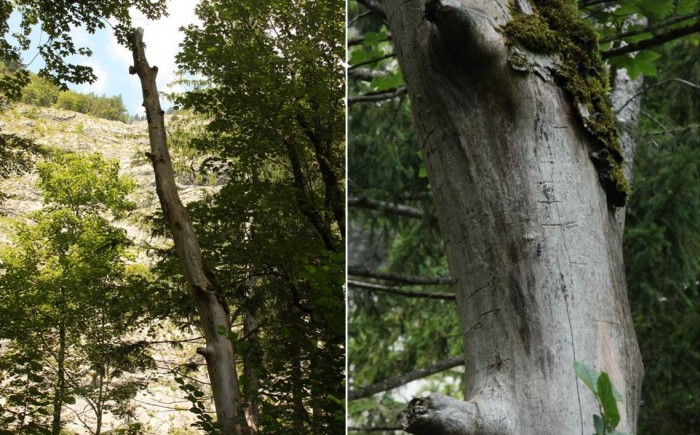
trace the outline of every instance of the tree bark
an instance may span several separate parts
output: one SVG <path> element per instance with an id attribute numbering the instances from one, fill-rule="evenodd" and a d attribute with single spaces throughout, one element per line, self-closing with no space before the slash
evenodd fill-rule
<path id="1" fill-rule="evenodd" d="M 243 366 L 245 382 L 244 395 L 246 407 L 245 412 L 248 425 L 253 433 L 257 431 L 259 427 L 259 380 L 258 369 L 260 365 L 260 347 L 258 335 L 257 308 L 254 301 L 250 300 L 249 303 L 244 312 L 244 335 L 245 339 L 249 344 L 247 352 L 245 352 L 243 360 Z M 251 295 L 250 299 L 255 291 L 255 277 L 249 276 L 246 280 L 246 284 Z"/>
<path id="2" fill-rule="evenodd" d="M 130 68 L 130 74 L 138 74 L 141 82 L 149 130 L 151 152 L 147 154 L 153 164 L 156 181 L 156 187 L 162 210 L 171 230 L 176 250 L 186 279 L 200 318 L 200 324 L 206 340 L 206 347 L 200 348 L 196 351 L 205 357 L 212 389 L 218 422 L 224 434 L 242 434 L 248 432 L 244 419 L 240 417 L 240 396 L 236 371 L 234 348 L 227 335 L 231 328 L 229 309 L 206 266 L 188 214 L 179 197 L 167 145 L 164 123 L 164 113 L 161 109 L 156 85 L 157 67 L 150 67 L 145 56 L 143 40 L 143 29 L 138 28 L 129 37 L 134 60 L 134 66 Z"/>
<path id="3" fill-rule="evenodd" d="M 576 360 L 607 372 L 624 397 L 618 430 L 635 432 L 641 390 L 642 366 L 628 305 L 621 245 L 621 231 L 589 154 L 589 138 L 569 96 L 555 82 L 546 66 L 533 72 L 517 70 L 509 65 L 507 44 L 500 30 L 510 19 L 510 1 L 429 0 L 430 14 L 422 0 L 385 0 L 383 4 L 411 101 L 413 114 L 435 201 L 455 289 L 465 352 L 465 402 L 434 395 L 412 404 L 403 424 L 408 432 L 420 434 L 582 434 L 594 432 L 592 415 L 599 412 L 593 395 L 576 378 L 572 363 Z"/>
<path id="4" fill-rule="evenodd" d="M 65 366 L 66 344 L 66 328 L 63 320 L 59 320 L 59 346 L 57 360 L 57 379 L 54 396 L 53 405 L 52 428 L 52 435 L 60 435 L 61 429 L 61 420 L 63 400 L 65 393 Z M 61 289 L 62 296 L 65 290 Z"/>
<path id="5" fill-rule="evenodd" d="M 643 85 L 643 76 L 640 76 L 633 80 L 628 76 L 626 69 L 615 70 L 615 74 L 611 96 L 612 106 L 616 114 L 616 118 L 620 135 L 620 143 L 624 159 L 623 164 L 623 172 L 630 185 L 633 181 L 634 158 L 636 146 L 634 138 L 632 133 L 637 126 L 641 107 L 641 99 L 640 91 Z M 622 230 L 624 228 L 626 208 L 621 208 L 616 211 L 616 216 Z"/>

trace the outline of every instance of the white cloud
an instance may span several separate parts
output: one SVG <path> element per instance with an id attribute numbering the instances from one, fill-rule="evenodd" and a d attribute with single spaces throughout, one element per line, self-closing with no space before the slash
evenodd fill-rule
<path id="1" fill-rule="evenodd" d="M 77 85 L 76 90 L 86 93 L 92 92 L 98 95 L 100 95 L 107 92 L 109 83 L 109 71 L 101 63 L 94 61 L 85 62 L 85 65 L 91 67 L 97 78 L 97 80 L 91 84 Z"/>
<path id="2" fill-rule="evenodd" d="M 157 21 L 149 21 L 141 14 L 132 10 L 134 26 L 144 28 L 144 41 L 146 45 L 146 54 L 151 65 L 155 65 L 159 67 L 158 80 L 160 88 L 165 90 L 165 86 L 174 80 L 176 74 L 175 57 L 179 50 L 179 45 L 185 36 L 179 31 L 180 27 L 196 22 L 194 10 L 198 0 L 171 0 L 168 5 L 169 16 Z M 131 65 L 131 58 L 129 52 L 129 62 Z"/>
<path id="3" fill-rule="evenodd" d="M 146 55 L 150 64 L 159 68 L 157 82 L 159 90 L 170 92 L 183 90 L 181 86 L 167 87 L 176 77 L 175 57 L 179 50 L 179 45 L 184 37 L 179 28 L 198 21 L 195 16 L 194 9 L 199 0 L 171 0 L 168 4 L 168 16 L 156 21 L 149 20 L 132 8 L 133 26 L 144 28 L 144 41 L 146 45 Z M 109 59 L 110 67 L 119 83 L 123 84 L 122 93 L 128 110 L 133 113 L 140 113 L 141 95 L 140 86 L 125 75 L 116 75 L 119 73 L 126 72 L 133 63 L 132 52 L 127 48 L 118 44 L 115 37 L 111 34 L 105 47 L 106 55 Z"/>

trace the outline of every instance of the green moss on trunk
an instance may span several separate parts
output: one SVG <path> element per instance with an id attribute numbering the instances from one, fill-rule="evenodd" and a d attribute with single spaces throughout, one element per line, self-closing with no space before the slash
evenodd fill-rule
<path id="1" fill-rule="evenodd" d="M 574 104 L 581 117 L 586 130 L 590 133 L 591 158 L 598 172 L 601 183 L 605 191 L 610 205 L 620 207 L 625 205 L 629 190 L 629 186 L 622 172 L 622 153 L 614 116 L 609 99 L 610 86 L 608 80 L 608 71 L 601 57 L 597 33 L 591 24 L 580 18 L 575 0 L 533 0 L 533 14 L 528 14 L 513 10 L 513 18 L 504 28 L 510 44 L 519 46 L 534 53 L 557 54 L 561 59 L 561 67 L 556 73 L 557 80 L 573 98 Z"/>

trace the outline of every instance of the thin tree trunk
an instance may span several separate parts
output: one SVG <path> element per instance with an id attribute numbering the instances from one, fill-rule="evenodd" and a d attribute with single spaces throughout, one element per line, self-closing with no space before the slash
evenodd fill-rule
<path id="1" fill-rule="evenodd" d="M 628 305 L 621 245 L 621 231 L 590 156 L 587 134 L 569 97 L 543 68 L 535 72 L 517 70 L 509 64 L 507 44 L 500 29 L 510 20 L 511 1 L 429 0 L 431 11 L 427 13 L 424 1 L 386 0 L 383 4 L 411 101 L 414 118 L 435 201 L 455 289 L 465 352 L 465 402 L 437 395 L 414 401 L 403 423 L 409 432 L 420 434 L 582 434 L 594 432 L 592 414 L 600 413 L 593 396 L 575 377 L 573 361 L 579 361 L 607 372 L 624 397 L 618 430 L 635 432 L 641 390 L 642 366 Z"/>
<path id="2" fill-rule="evenodd" d="M 629 77 L 626 70 L 623 69 L 615 71 L 611 100 L 613 109 L 615 110 L 624 162 L 623 171 L 626 178 L 630 184 L 633 184 L 633 178 L 634 158 L 636 146 L 632 132 L 637 127 L 641 105 L 640 91 L 643 85 L 643 76 L 641 75 L 634 80 Z M 616 211 L 617 219 L 622 229 L 624 229 L 625 217 L 626 208 L 621 208 Z"/>
<path id="3" fill-rule="evenodd" d="M 103 415 L 102 416 L 103 411 L 104 379 L 104 369 L 98 375 L 98 381 L 99 385 L 98 396 L 96 406 L 96 424 L 95 435 L 100 435 Z"/>
<path id="4" fill-rule="evenodd" d="M 244 397 L 246 405 L 246 420 L 253 433 L 258 430 L 259 424 L 259 406 L 258 402 L 259 386 L 258 368 L 260 364 L 260 352 L 258 335 L 257 331 L 258 327 L 255 302 L 251 302 L 244 312 L 244 336 L 249 345 L 244 357 L 243 366 L 245 382 Z M 247 287 L 251 293 L 255 291 L 254 287 L 255 279 L 251 277 L 247 277 Z M 250 295 L 248 299 L 253 299 Z"/>
<path id="5" fill-rule="evenodd" d="M 305 422 L 308 417 L 308 415 L 303 402 L 304 397 L 303 386 L 304 383 L 302 378 L 303 374 L 301 365 L 302 357 L 301 349 L 297 346 L 292 348 L 290 364 L 292 365 L 290 378 L 292 385 L 292 399 L 294 414 L 293 426 L 296 434 L 301 434 L 305 433 Z"/>
<path id="6" fill-rule="evenodd" d="M 63 399 L 65 392 L 65 366 L 66 344 L 66 331 L 64 322 L 60 319 L 59 328 L 59 346 L 57 360 L 57 379 L 54 396 L 53 405 L 52 435 L 60 435 L 61 429 L 61 419 Z"/>
<path id="7" fill-rule="evenodd" d="M 135 65 L 129 69 L 131 74 L 138 74 L 141 82 L 149 130 L 151 153 L 147 154 L 153 164 L 156 181 L 156 187 L 163 213 L 169 224 L 179 259 L 200 318 L 200 324 L 205 336 L 206 346 L 197 350 L 206 360 L 217 416 L 217 421 L 225 435 L 248 433 L 244 418 L 240 417 L 240 395 L 236 370 L 234 349 L 227 334 L 231 329 L 229 310 L 210 272 L 206 269 L 199 245 L 188 214 L 179 197 L 166 141 L 164 122 L 164 113 L 160 106 L 156 83 L 157 67 L 150 67 L 145 56 L 143 40 L 143 29 L 139 28 L 129 36 Z"/>
<path id="8" fill-rule="evenodd" d="M 330 225 L 325 219 L 315 203 L 313 196 L 313 192 L 307 189 L 307 181 L 304 177 L 301 162 L 297 148 L 296 142 L 291 138 L 286 138 L 284 145 L 292 167 L 293 179 L 293 183 L 297 204 L 301 213 L 306 216 L 321 238 L 327 250 L 334 252 L 341 252 L 334 239 Z M 338 222 L 340 226 L 342 222 Z"/>
<path id="9" fill-rule="evenodd" d="M 342 240 L 345 236 L 345 198 L 337 177 L 332 166 L 331 144 L 322 139 L 321 135 L 317 133 L 313 126 L 307 121 L 303 114 L 299 113 L 297 119 L 299 123 L 313 147 L 315 158 L 320 170 L 325 187 L 325 201 L 329 206 L 333 213 L 334 218 L 339 228 Z M 320 110 L 315 104 L 314 106 L 316 110 Z"/>

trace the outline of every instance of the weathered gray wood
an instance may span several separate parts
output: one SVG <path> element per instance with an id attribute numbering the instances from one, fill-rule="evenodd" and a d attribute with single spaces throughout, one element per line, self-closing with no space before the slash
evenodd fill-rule
<path id="1" fill-rule="evenodd" d="M 642 366 L 628 305 L 622 257 L 620 226 L 608 205 L 590 157 L 583 125 L 568 96 L 544 73 L 517 71 L 508 64 L 506 43 L 499 29 L 509 21 L 510 1 L 447 0 L 426 2 L 419 0 L 385 0 L 383 4 L 412 104 L 414 119 L 433 191 L 455 289 L 465 351 L 467 409 L 482 410 L 474 415 L 457 408 L 464 425 L 456 429 L 450 403 L 427 408 L 404 421 L 408 432 L 420 434 L 450 433 L 455 434 L 497 433 L 512 434 L 592 434 L 592 415 L 599 412 L 593 397 L 577 379 L 572 366 L 576 360 L 606 371 L 623 395 L 620 430 L 635 432 L 641 386 Z M 430 425 L 421 425 L 429 417 Z"/>
<path id="2" fill-rule="evenodd" d="M 157 67 L 150 67 L 146 59 L 143 41 L 143 29 L 138 28 L 129 37 L 135 65 L 129 69 L 131 74 L 138 74 L 141 82 L 148 124 L 151 152 L 147 154 L 153 164 L 156 181 L 156 187 L 162 210 L 168 222 L 180 262 L 200 318 L 200 324 L 206 340 L 206 347 L 199 348 L 197 352 L 205 357 L 212 389 L 217 416 L 223 434 L 241 434 L 249 432 L 243 418 L 237 418 L 240 413 L 240 400 L 233 345 L 226 334 L 231 328 L 229 310 L 206 268 L 198 241 L 187 212 L 180 199 L 173 174 L 172 164 L 167 145 L 163 111 L 160 106 L 158 93 L 156 85 Z"/>

